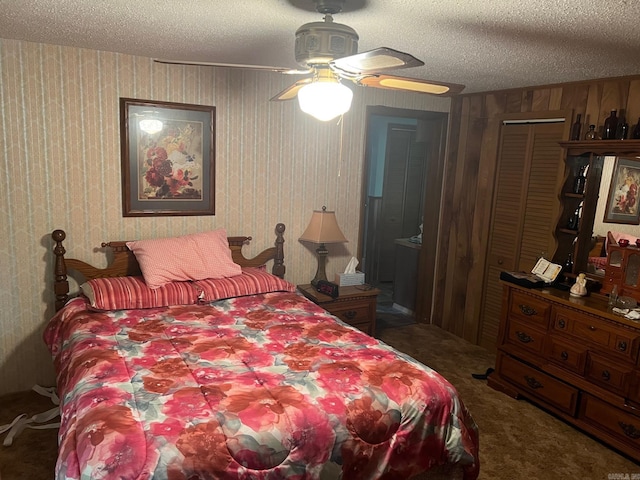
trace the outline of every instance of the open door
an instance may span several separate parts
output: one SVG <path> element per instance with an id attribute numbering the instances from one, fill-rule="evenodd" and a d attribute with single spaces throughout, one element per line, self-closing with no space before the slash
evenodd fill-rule
<path id="1" fill-rule="evenodd" d="M 387 290 L 390 284 L 393 288 L 402 284 L 402 292 L 397 292 L 400 298 L 412 298 L 410 311 L 419 322 L 430 323 L 436 257 L 437 239 L 443 171 L 446 125 L 448 114 L 440 112 L 429 112 L 381 107 L 369 107 L 367 113 L 366 153 L 362 200 L 364 206 L 359 241 L 359 256 L 367 282 Z M 411 254 L 407 256 L 399 245 L 406 245 L 406 240 L 419 234 L 422 223 L 424 232 L 422 244 L 413 244 Z M 405 262 L 408 257 L 412 263 L 399 268 L 399 262 Z"/>

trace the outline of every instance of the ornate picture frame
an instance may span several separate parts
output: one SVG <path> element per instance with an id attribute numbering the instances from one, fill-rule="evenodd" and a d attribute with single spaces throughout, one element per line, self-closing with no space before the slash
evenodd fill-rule
<path id="1" fill-rule="evenodd" d="M 123 209 L 123 217 L 210 215 L 215 215 L 215 107 L 211 106 L 120 98 L 121 162 Z"/>
<path id="2" fill-rule="evenodd" d="M 613 168 L 605 212 L 604 222 L 608 223 L 631 224 L 640 225 L 639 190 L 640 184 L 640 162 L 634 160 L 617 157 Z"/>

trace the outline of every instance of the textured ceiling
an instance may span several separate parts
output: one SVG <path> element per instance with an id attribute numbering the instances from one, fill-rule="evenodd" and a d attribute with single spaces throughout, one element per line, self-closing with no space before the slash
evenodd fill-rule
<path id="1" fill-rule="evenodd" d="M 352 26 L 360 35 L 359 52 L 385 46 L 410 53 L 424 61 L 424 66 L 393 73 L 417 78 L 465 84 L 464 93 L 625 75 L 640 74 L 640 0 L 589 1 L 568 0 L 353 0 L 355 6 L 334 16 L 335 21 Z M 0 38 L 74 46 L 157 58 L 294 67 L 294 33 L 301 24 L 322 20 L 322 15 L 314 11 L 311 0 L 0 0 Z"/>

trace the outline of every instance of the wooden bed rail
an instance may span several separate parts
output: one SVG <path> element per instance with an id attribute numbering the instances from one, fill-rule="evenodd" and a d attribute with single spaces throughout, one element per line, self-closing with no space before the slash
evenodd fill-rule
<path id="1" fill-rule="evenodd" d="M 67 234 L 62 230 L 58 229 L 52 232 L 51 236 L 54 242 L 53 252 L 55 256 L 54 265 L 54 277 L 55 309 L 59 310 L 69 299 L 68 271 L 73 270 L 78 272 L 88 279 L 141 275 L 141 270 L 134 254 L 126 246 L 127 241 L 102 242 L 101 247 L 110 251 L 113 255 L 106 268 L 97 268 L 81 260 L 64 258 L 66 251 L 63 244 Z M 251 258 L 246 258 L 242 252 L 242 247 L 253 239 L 249 236 L 240 236 L 228 237 L 229 246 L 232 254 L 233 261 L 243 267 L 255 267 L 263 265 L 273 259 L 272 273 L 280 278 L 284 278 L 286 268 L 284 264 L 284 251 L 283 247 L 285 226 L 283 223 L 278 223 L 275 228 L 276 238 L 274 247 L 268 248 Z"/>

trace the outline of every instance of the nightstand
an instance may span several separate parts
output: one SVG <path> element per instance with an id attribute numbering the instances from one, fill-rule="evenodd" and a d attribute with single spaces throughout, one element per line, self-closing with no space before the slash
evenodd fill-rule
<path id="1" fill-rule="evenodd" d="M 345 322 L 372 336 L 375 336 L 376 306 L 377 297 L 381 291 L 368 285 L 346 286 L 339 287 L 339 295 L 336 299 L 320 293 L 310 284 L 298 285 L 298 290 L 309 299 L 340 319 Z"/>

